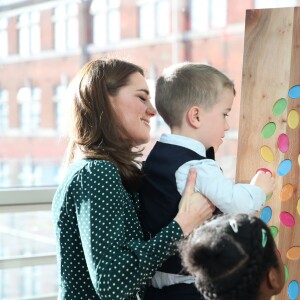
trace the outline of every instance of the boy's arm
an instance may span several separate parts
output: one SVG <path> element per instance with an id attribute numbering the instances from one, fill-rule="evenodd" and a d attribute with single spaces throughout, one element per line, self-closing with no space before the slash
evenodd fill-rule
<path id="1" fill-rule="evenodd" d="M 197 169 L 197 179 L 195 188 L 206 197 L 218 208 L 225 213 L 253 213 L 260 210 L 265 203 L 266 199 L 266 195 L 261 188 L 252 184 L 236 184 L 224 177 L 223 173 L 220 168 L 214 160 L 207 159 L 203 160 L 198 160 L 190 161 L 181 166 L 176 172 L 175 176 L 176 178 L 177 188 L 180 194 L 182 194 L 189 169 L 192 167 Z"/>

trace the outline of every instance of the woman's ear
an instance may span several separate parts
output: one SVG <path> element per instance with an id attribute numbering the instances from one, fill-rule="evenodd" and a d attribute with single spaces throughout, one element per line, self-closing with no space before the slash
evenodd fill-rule
<path id="1" fill-rule="evenodd" d="M 199 128 L 200 126 L 200 118 L 201 108 L 197 106 L 192 106 L 187 112 L 187 120 L 191 127 L 192 126 L 194 128 Z"/>

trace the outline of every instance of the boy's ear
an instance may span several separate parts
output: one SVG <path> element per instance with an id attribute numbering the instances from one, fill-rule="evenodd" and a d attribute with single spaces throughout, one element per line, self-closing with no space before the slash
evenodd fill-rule
<path id="1" fill-rule="evenodd" d="M 187 118 L 189 125 L 195 128 L 199 128 L 200 124 L 200 114 L 201 110 L 200 107 L 196 106 L 192 106 L 187 112 Z"/>

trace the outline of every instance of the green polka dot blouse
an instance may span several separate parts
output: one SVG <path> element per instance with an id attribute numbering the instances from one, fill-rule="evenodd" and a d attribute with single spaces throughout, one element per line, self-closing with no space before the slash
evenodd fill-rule
<path id="1" fill-rule="evenodd" d="M 138 217 L 139 203 L 138 195 L 127 192 L 122 184 L 118 170 L 111 162 L 99 160 L 82 160 L 71 165 L 63 181 L 58 188 L 53 200 L 52 210 L 57 242 L 57 258 L 59 274 L 59 283 L 62 300 L 121 299 L 143 299 L 143 289 L 158 268 L 166 258 L 175 252 L 174 242 L 182 238 L 183 234 L 181 229 L 177 223 L 173 221 L 151 240 L 147 241 L 143 240 L 143 236 Z"/>

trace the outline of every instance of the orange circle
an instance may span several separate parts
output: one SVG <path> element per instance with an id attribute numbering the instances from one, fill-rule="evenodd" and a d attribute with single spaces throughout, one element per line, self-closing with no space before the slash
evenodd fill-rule
<path id="1" fill-rule="evenodd" d="M 293 185 L 288 183 L 289 184 L 287 184 L 283 186 L 281 191 L 280 193 L 280 197 L 281 201 L 287 201 L 292 197 L 294 190 Z"/>
<path id="2" fill-rule="evenodd" d="M 294 246 L 296 247 L 291 247 L 287 252 L 286 254 L 287 258 L 291 260 L 295 260 L 300 259 L 300 247 L 298 246 Z"/>

